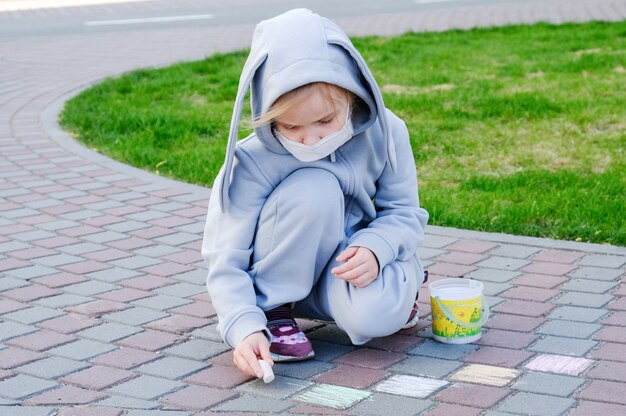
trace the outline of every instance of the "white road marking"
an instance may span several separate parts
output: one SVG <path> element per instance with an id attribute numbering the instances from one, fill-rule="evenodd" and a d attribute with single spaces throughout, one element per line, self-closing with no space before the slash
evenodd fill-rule
<path id="1" fill-rule="evenodd" d="M 40 9 L 62 8 L 66 7 L 87 6 L 106 4 L 141 2 L 149 1 L 151 0 L 15 0 L 13 1 L 0 1 L 0 12 L 5 12 L 29 10 Z"/>
<path id="2" fill-rule="evenodd" d="M 144 18 L 126 19 L 112 20 L 92 21 L 88 21 L 84 22 L 84 25 L 89 26 L 118 25 L 137 24 L 170 22 L 181 21 L 200 20 L 211 19 L 215 16 L 208 14 L 206 15 L 196 15 L 176 16 L 172 16 L 152 18 Z"/>

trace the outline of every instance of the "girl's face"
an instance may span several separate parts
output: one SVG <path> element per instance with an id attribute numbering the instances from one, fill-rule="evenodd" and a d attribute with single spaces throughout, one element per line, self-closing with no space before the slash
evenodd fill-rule
<path id="1" fill-rule="evenodd" d="M 338 102 L 330 103 L 322 93 L 319 88 L 312 88 L 309 92 L 287 111 L 278 117 L 274 122 L 275 128 L 284 136 L 289 140 L 307 145 L 313 145 L 317 143 L 325 137 L 341 129 L 344 125 L 348 108 L 348 104 L 347 99 L 343 99 Z"/>

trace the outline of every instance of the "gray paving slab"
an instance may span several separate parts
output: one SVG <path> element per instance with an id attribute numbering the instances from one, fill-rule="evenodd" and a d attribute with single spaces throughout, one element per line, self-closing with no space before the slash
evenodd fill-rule
<path id="1" fill-rule="evenodd" d="M 218 338 L 214 340 L 196 339 L 192 339 L 169 348 L 165 349 L 164 353 L 193 360 L 202 361 L 218 355 L 231 349 Z"/>
<path id="2" fill-rule="evenodd" d="M 587 381 L 583 378 L 566 376 L 562 375 L 531 371 L 525 374 L 516 381 L 511 388 L 531 393 L 544 394 L 551 396 L 569 397 Z"/>
<path id="3" fill-rule="evenodd" d="M 515 271 L 510 271 L 498 269 L 482 267 L 470 273 L 466 276 L 481 281 L 487 281 L 497 283 L 504 283 L 508 282 L 514 278 L 520 276 L 522 273 Z"/>
<path id="4" fill-rule="evenodd" d="M 598 345 L 597 342 L 585 339 L 579 339 L 551 336 L 546 336 L 546 337 L 538 341 L 527 349 L 533 351 L 556 354 L 576 356 L 584 356 L 589 351 Z"/>
<path id="5" fill-rule="evenodd" d="M 312 360 L 299 363 L 296 365 L 291 365 L 294 363 L 283 363 L 277 362 L 272 369 L 275 375 L 285 376 L 286 377 L 307 380 L 317 375 L 331 370 L 336 367 L 336 365 L 316 360 Z"/>
<path id="6" fill-rule="evenodd" d="M 534 331 L 539 334 L 541 334 L 575 338 L 588 339 L 602 328 L 602 325 L 598 324 L 579 322 L 556 320 L 550 320 Z"/>
<path id="7" fill-rule="evenodd" d="M 617 286 L 619 284 L 618 282 L 590 280 L 584 279 L 571 279 L 559 286 L 559 289 L 567 291 L 581 292 L 590 293 L 594 293 L 598 294 L 605 293 Z"/>
<path id="8" fill-rule="evenodd" d="M 80 361 L 89 359 L 94 357 L 116 349 L 116 346 L 104 343 L 83 339 L 82 339 L 57 347 L 48 350 L 47 353 L 58 356 Z"/>
<path id="9" fill-rule="evenodd" d="M 33 376 L 42 379 L 54 380 L 69 374 L 83 369 L 89 367 L 89 364 L 83 361 L 78 361 L 60 357 L 48 357 L 16 368 L 13 370 L 19 373 Z"/>
<path id="10" fill-rule="evenodd" d="M 569 292 L 553 300 L 554 303 L 559 304 L 596 308 L 600 308 L 604 306 L 612 300 L 613 300 L 613 296 L 606 294 L 596 294 L 580 292 Z"/>
<path id="11" fill-rule="evenodd" d="M 586 266 L 584 267 L 580 267 L 568 275 L 571 277 L 593 280 L 614 281 L 625 274 L 625 271 L 622 269 L 611 268 L 597 267 Z"/>
<path id="12" fill-rule="evenodd" d="M 558 416 L 563 414 L 569 409 L 574 406 L 576 402 L 572 399 L 551 396 L 540 394 L 520 392 L 504 400 L 497 408 L 503 411 L 518 414 L 542 416 Z"/>
<path id="13" fill-rule="evenodd" d="M 422 414 L 427 409 L 433 406 L 433 402 L 429 400 L 418 399 L 410 397 L 397 396 L 381 393 L 374 393 L 371 397 L 358 403 L 353 407 L 349 409 L 360 415 L 377 416 L 387 414 L 393 411 L 393 415 L 404 416 L 412 416 Z"/>
<path id="14" fill-rule="evenodd" d="M 105 343 L 110 343 L 143 331 L 141 327 L 126 325 L 114 322 L 107 322 L 100 325 L 92 327 L 75 334 L 80 337 Z"/>
<path id="15" fill-rule="evenodd" d="M 463 366 L 462 362 L 454 360 L 447 360 L 430 357 L 416 356 L 412 356 L 389 368 L 393 371 L 404 374 L 418 376 L 422 376 L 440 379 L 444 378 L 449 374 Z"/>
<path id="16" fill-rule="evenodd" d="M 11 399 L 20 400 L 52 388 L 56 387 L 58 383 L 40 378 L 22 374 L 15 375 L 16 376 L 0 381 L 0 396 Z"/>
<path id="17" fill-rule="evenodd" d="M 86 303 L 94 300 L 94 298 L 85 296 L 78 295 L 74 294 L 66 293 L 62 294 L 39 299 L 32 303 L 49 308 L 64 308 L 78 305 Z"/>
<path id="18" fill-rule="evenodd" d="M 601 309 L 572 306 L 561 306 L 552 310 L 547 319 L 556 319 L 592 323 L 597 321 L 608 313 L 608 309 Z"/>
<path id="19" fill-rule="evenodd" d="M 607 268 L 619 268 L 626 265 L 626 260 L 623 256 L 601 255 L 587 255 L 580 260 L 579 264 L 586 266 L 593 266 Z"/>
<path id="20" fill-rule="evenodd" d="M 178 357 L 168 356 L 146 364 L 145 364 L 134 369 L 138 373 L 169 379 L 179 380 L 208 367 L 208 364 L 198 361 Z"/>
<path id="21" fill-rule="evenodd" d="M 134 307 L 121 311 L 103 315 L 103 319 L 133 326 L 141 325 L 169 316 L 168 314 L 163 312 L 141 307 Z"/>
<path id="22" fill-rule="evenodd" d="M 87 296 L 93 296 L 114 290 L 120 287 L 113 284 L 93 280 L 88 281 L 71 285 L 65 286 L 63 287 L 63 291 L 78 295 Z"/>
<path id="23" fill-rule="evenodd" d="M 38 306 L 35 306 L 9 313 L 3 315 L 3 319 L 18 322 L 23 324 L 30 325 L 60 316 L 64 314 L 62 311 L 50 308 Z"/>
<path id="24" fill-rule="evenodd" d="M 5 341 L 9 339 L 35 332 L 38 330 L 35 326 L 27 325 L 21 323 L 9 321 L 0 322 L 0 341 Z"/>
<path id="25" fill-rule="evenodd" d="M 87 276 L 94 279 L 106 282 L 114 283 L 118 282 L 122 280 L 128 279 L 142 275 L 142 273 L 132 270 L 122 268 L 118 267 L 113 267 L 113 268 L 102 270 L 95 272 L 89 273 Z"/>
<path id="26" fill-rule="evenodd" d="M 5 272 L 8 275 L 19 278 L 27 280 L 57 273 L 57 269 L 40 265 L 33 265 L 15 269 L 9 270 Z"/>
<path id="27" fill-rule="evenodd" d="M 252 395 L 244 393 L 237 398 L 228 401 L 214 408 L 218 412 L 248 412 L 259 413 L 263 412 L 270 413 L 278 413 L 283 412 L 295 406 L 295 404 L 273 398 Z"/>
<path id="28" fill-rule="evenodd" d="M 175 307 L 181 306 L 187 304 L 194 302 L 188 299 L 184 299 L 179 297 L 163 295 L 157 295 L 150 297 L 141 299 L 131 302 L 134 305 L 143 307 L 162 311 L 166 311 Z"/>
<path id="29" fill-rule="evenodd" d="M 243 384 L 235 388 L 234 391 L 240 393 L 248 393 L 252 395 L 256 395 L 276 399 L 284 399 L 297 393 L 314 384 L 313 382 L 282 376 L 276 376 L 274 381 L 268 385 L 259 379 L 255 379 L 249 382 Z"/>
<path id="30" fill-rule="evenodd" d="M 126 409 L 157 409 L 161 407 L 161 403 L 154 401 L 149 400 L 145 400 L 117 395 L 114 395 L 106 399 L 97 402 L 97 405 L 106 407 Z"/>
<path id="31" fill-rule="evenodd" d="M 0 292 L 21 287 L 28 286 L 29 284 L 28 282 L 23 279 L 16 278 L 9 276 L 3 276 L 0 280 Z"/>
<path id="32" fill-rule="evenodd" d="M 183 282 L 170 285 L 155 289 L 155 292 L 165 295 L 182 298 L 190 297 L 191 296 L 201 294 L 206 292 L 205 288 L 201 285 L 197 285 Z"/>
<path id="33" fill-rule="evenodd" d="M 478 349 L 479 346 L 471 344 L 445 344 L 430 340 L 425 341 L 414 348 L 408 351 L 410 355 L 415 355 L 438 358 L 450 360 L 460 360 Z"/>
<path id="34" fill-rule="evenodd" d="M 185 386 L 185 384 L 177 381 L 145 375 L 143 375 L 124 383 L 119 384 L 107 390 L 112 393 L 127 396 L 144 400 L 153 400 L 161 396 L 175 391 Z"/>
<path id="35" fill-rule="evenodd" d="M 56 408 L 45 406 L 22 406 L 18 407 L 14 406 L 0 406 L 0 416 L 54 416 L 56 413 Z"/>

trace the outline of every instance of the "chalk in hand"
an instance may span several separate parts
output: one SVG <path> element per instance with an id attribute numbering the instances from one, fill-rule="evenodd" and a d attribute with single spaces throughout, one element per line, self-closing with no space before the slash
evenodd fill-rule
<path id="1" fill-rule="evenodd" d="M 260 366 L 263 372 L 263 380 L 265 383 L 269 383 L 275 379 L 274 374 L 271 367 L 269 363 L 263 360 L 258 360 Z"/>

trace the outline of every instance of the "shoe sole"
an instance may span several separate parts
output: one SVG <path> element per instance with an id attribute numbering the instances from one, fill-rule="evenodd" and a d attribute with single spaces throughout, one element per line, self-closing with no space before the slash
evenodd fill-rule
<path id="1" fill-rule="evenodd" d="M 412 320 L 406 323 L 401 329 L 402 330 L 408 329 L 412 328 L 416 326 L 419 320 L 419 313 L 415 315 L 415 316 Z"/>
<path id="2" fill-rule="evenodd" d="M 300 357 L 279 355 L 271 352 L 271 356 L 274 362 L 283 362 L 302 361 L 310 359 L 314 357 L 315 355 L 314 351 L 311 351 L 308 355 Z"/>

